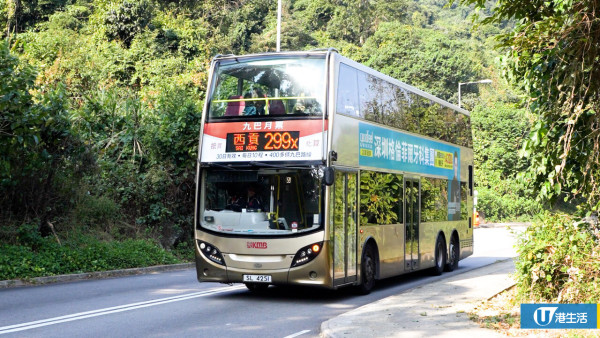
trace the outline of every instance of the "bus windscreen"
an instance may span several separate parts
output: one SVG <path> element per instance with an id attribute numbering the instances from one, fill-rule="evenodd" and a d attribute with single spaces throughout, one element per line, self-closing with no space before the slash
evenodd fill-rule
<path id="1" fill-rule="evenodd" d="M 210 100 L 209 113 L 209 118 L 216 118 L 220 119 L 263 116 L 322 116 L 324 108 L 325 78 L 325 59 L 321 57 L 290 57 L 264 58 L 257 59 L 224 60 L 217 64 L 214 79 L 215 83 Z"/>
<path id="2" fill-rule="evenodd" d="M 321 207 L 322 195 L 321 180 L 323 173 L 317 168 L 308 169 L 246 170 L 224 170 L 215 168 L 205 170 L 205 183 L 200 224 L 204 229 L 225 233 L 251 235 L 291 235 L 296 233 L 310 231 L 320 228 L 322 214 Z"/>

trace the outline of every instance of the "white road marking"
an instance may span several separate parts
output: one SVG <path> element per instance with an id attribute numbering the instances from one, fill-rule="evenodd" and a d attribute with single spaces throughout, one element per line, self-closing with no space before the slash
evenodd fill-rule
<path id="1" fill-rule="evenodd" d="M 310 330 L 304 330 L 299 332 L 298 332 L 291 335 L 289 335 L 283 338 L 292 338 L 297 337 L 306 333 L 310 332 Z"/>
<path id="2" fill-rule="evenodd" d="M 157 299 L 149 301 L 133 303 L 124 305 L 89 311 L 35 321 L 12 325 L 8 326 L 0 327 L 0 335 L 4 334 L 32 329 L 40 327 L 78 320 L 110 314 L 159 305 L 196 298 L 227 292 L 244 289 L 244 286 L 236 286 L 234 287 L 230 287 L 214 289 L 210 290 L 176 296 Z"/>

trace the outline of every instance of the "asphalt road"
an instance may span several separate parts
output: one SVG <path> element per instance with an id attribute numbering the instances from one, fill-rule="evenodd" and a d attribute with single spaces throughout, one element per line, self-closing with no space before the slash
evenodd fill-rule
<path id="1" fill-rule="evenodd" d="M 371 295 L 357 296 L 350 289 L 334 291 L 305 288 L 272 287 L 264 294 L 257 295 L 249 292 L 243 285 L 199 284 L 196 279 L 194 270 L 189 270 L 51 285 L 0 290 L 0 335 L 15 337 L 136 337 L 144 336 L 215 337 L 317 337 L 322 322 L 347 311 L 414 287 L 439 279 L 444 278 L 515 256 L 513 235 L 501 228 L 475 229 L 475 255 L 460 262 L 459 267 L 456 271 L 432 278 L 425 272 L 416 273 L 379 281 Z"/>

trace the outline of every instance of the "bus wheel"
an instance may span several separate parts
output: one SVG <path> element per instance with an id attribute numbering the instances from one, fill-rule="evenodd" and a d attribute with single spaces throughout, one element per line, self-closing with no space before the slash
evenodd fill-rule
<path id="1" fill-rule="evenodd" d="M 449 254 L 448 261 L 446 267 L 446 271 L 454 271 L 458 266 L 459 258 L 460 254 L 460 250 L 457 236 L 452 236 L 449 249 Z"/>
<path id="2" fill-rule="evenodd" d="M 444 270 L 446 263 L 446 250 L 444 241 L 441 236 L 438 236 L 435 247 L 435 265 L 433 269 L 432 270 L 433 275 L 437 275 L 435 276 L 441 275 Z"/>
<path id="3" fill-rule="evenodd" d="M 368 245 L 364 250 L 361 262 L 361 277 L 362 281 L 358 288 L 358 292 L 363 295 L 369 294 L 373 288 L 375 282 L 376 272 L 376 257 L 372 246 Z"/>
<path id="4" fill-rule="evenodd" d="M 269 286 L 269 284 L 257 283 L 245 283 L 245 285 L 251 292 L 256 293 L 264 292 Z"/>

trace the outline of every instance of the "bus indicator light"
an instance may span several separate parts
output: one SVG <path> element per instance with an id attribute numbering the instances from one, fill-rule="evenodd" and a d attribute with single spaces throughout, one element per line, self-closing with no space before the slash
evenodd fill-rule
<path id="1" fill-rule="evenodd" d="M 303 265 L 313 260 L 319 254 L 322 243 L 315 243 L 299 250 L 293 258 L 291 267 L 295 267 L 298 266 Z"/>
<path id="2" fill-rule="evenodd" d="M 226 265 L 223 257 L 221 253 L 217 248 L 199 240 L 198 241 L 198 245 L 202 254 L 211 261 L 218 264 L 222 265 Z"/>

